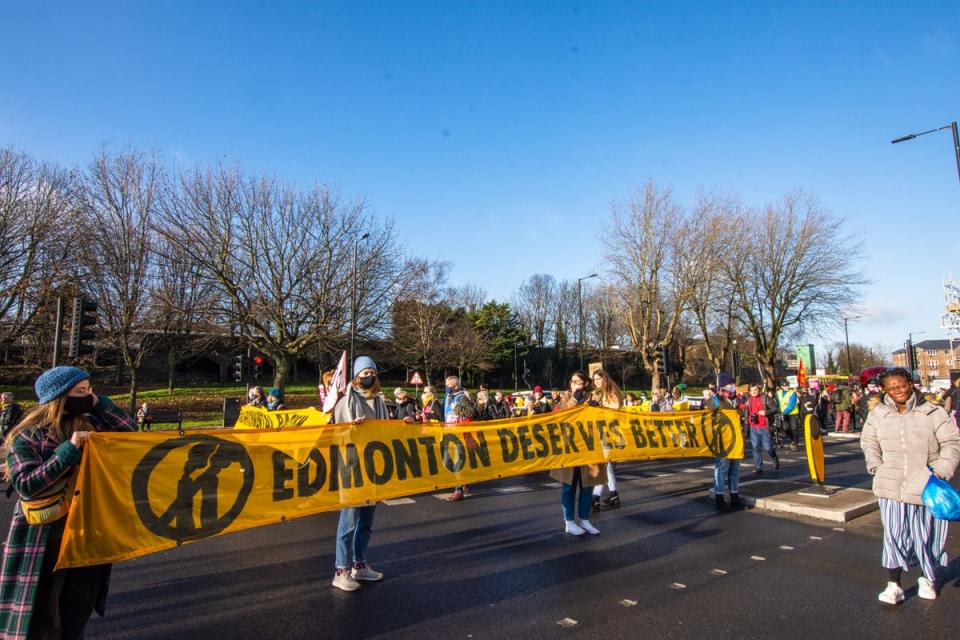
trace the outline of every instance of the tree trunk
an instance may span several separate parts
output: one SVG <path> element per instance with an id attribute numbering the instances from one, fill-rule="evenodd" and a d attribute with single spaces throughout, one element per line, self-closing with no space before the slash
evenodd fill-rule
<path id="1" fill-rule="evenodd" d="M 136 416 L 137 408 L 137 401 L 138 383 L 137 370 L 135 367 L 131 367 L 130 384 L 129 391 L 130 397 L 128 405 L 128 412 L 131 417 Z"/>
<path id="2" fill-rule="evenodd" d="M 167 372 L 168 394 L 173 396 L 176 376 L 176 354 L 173 348 L 169 348 L 167 354 Z"/>
<path id="3" fill-rule="evenodd" d="M 272 355 L 275 369 L 274 372 L 273 386 L 277 388 L 283 389 L 287 381 L 294 364 L 294 356 L 287 354 Z"/>

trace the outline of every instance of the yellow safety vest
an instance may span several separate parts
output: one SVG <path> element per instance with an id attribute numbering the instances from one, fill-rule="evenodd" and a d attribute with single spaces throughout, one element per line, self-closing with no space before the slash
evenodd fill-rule
<path id="1" fill-rule="evenodd" d="M 778 389 L 777 394 L 781 412 L 785 406 L 786 407 L 789 401 L 788 398 L 790 394 L 795 392 L 791 390 L 786 392 Z M 799 396 L 797 399 L 792 410 L 786 413 L 785 415 L 794 415 L 799 413 Z"/>

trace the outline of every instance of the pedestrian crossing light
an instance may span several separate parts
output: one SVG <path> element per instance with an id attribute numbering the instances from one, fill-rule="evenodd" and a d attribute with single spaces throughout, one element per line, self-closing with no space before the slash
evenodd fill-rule
<path id="1" fill-rule="evenodd" d="M 262 377 L 263 371 L 264 357 L 258 355 L 253 358 L 254 370 L 254 378 L 259 381 Z"/>
<path id="2" fill-rule="evenodd" d="M 95 338 L 95 333 L 89 328 L 97 323 L 97 310 L 98 306 L 96 302 L 86 300 L 81 297 L 75 297 L 73 303 L 71 321 L 71 330 L 68 351 L 68 357 L 75 358 L 88 354 L 93 353 L 95 349 L 93 345 L 87 343 Z"/>
<path id="3" fill-rule="evenodd" d="M 667 370 L 666 348 L 665 346 L 661 346 L 656 349 L 654 356 L 654 367 L 658 375 L 665 375 Z"/>
<path id="4" fill-rule="evenodd" d="M 243 355 L 236 355 L 234 363 L 234 378 L 235 382 L 240 383 L 242 382 L 243 372 Z"/>

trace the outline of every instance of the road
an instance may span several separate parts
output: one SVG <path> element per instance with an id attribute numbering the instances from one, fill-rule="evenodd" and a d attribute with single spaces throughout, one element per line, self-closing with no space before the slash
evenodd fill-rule
<path id="1" fill-rule="evenodd" d="M 951 637 L 960 600 L 960 562 L 953 560 L 939 600 L 931 602 L 916 598 L 916 572 L 905 576 L 908 600 L 898 608 L 882 605 L 875 598 L 886 582 L 880 565 L 881 529 L 876 512 L 840 527 L 832 523 L 750 511 L 718 515 L 707 493 L 712 477 L 710 459 L 620 464 L 622 508 L 597 514 L 592 520 L 602 534 L 577 538 L 563 534 L 558 489 L 544 473 L 472 486 L 468 499 L 454 504 L 423 494 L 404 504 L 378 505 L 369 562 L 387 577 L 352 594 L 332 589 L 335 512 L 213 538 L 115 566 L 106 619 L 93 618 L 88 628 L 88 638 L 290 639 L 557 638 L 814 638 Z M 827 442 L 827 482 L 869 488 L 857 441 Z M 784 468 L 763 478 L 802 479 L 806 473 L 801 455 L 784 452 Z M 952 557 L 960 554 L 960 529 L 954 525 L 947 545 Z M 5 499 L 1 516 L 6 524 L 14 501 Z M 754 480 L 745 463 L 743 481 Z"/>

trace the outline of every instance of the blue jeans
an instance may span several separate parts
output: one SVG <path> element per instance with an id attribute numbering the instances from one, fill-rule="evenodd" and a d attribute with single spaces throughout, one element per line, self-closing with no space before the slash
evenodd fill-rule
<path id="1" fill-rule="evenodd" d="M 376 505 L 369 506 L 341 509 L 337 533 L 336 548 L 336 568 L 347 568 L 365 560 L 365 553 L 370 540 Z"/>
<path id="2" fill-rule="evenodd" d="M 739 493 L 740 460 L 725 458 L 717 458 L 715 461 L 714 476 L 714 485 L 715 495 L 722 496 L 726 485 L 729 485 L 729 490 L 731 494 Z"/>
<path id="3" fill-rule="evenodd" d="M 778 459 L 776 452 L 773 446 L 769 431 L 769 429 L 763 428 L 759 429 L 750 427 L 750 437 L 755 467 L 762 470 L 763 464 L 762 460 L 761 449 L 766 451 L 773 461 L 777 461 Z"/>
<path id="4" fill-rule="evenodd" d="M 575 515 L 574 510 L 576 501 L 577 511 L 581 520 L 588 520 L 592 511 L 592 491 L 583 487 L 581 472 L 579 466 L 573 470 L 573 480 L 571 484 L 563 483 L 561 493 L 561 501 L 563 509 L 564 520 L 569 521 L 575 520 Z M 578 486 L 580 491 L 579 497 L 575 500 L 577 490 Z"/>

